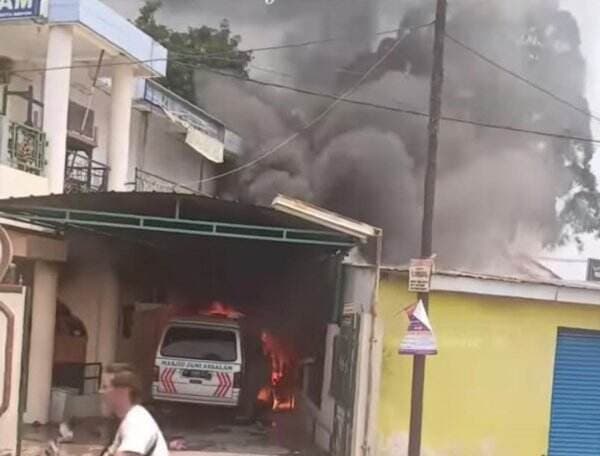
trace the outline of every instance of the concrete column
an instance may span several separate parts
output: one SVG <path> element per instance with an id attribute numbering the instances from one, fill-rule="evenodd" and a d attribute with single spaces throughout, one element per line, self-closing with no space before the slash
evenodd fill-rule
<path id="1" fill-rule="evenodd" d="M 132 65 L 115 65 L 113 72 L 111 91 L 111 109 L 109 147 L 109 152 L 108 163 L 110 167 L 109 182 L 109 190 L 114 191 L 124 191 L 128 190 L 126 185 L 127 181 L 129 149 L 130 145 L 130 133 L 132 106 L 132 100 L 134 93 L 134 70 Z"/>
<path id="2" fill-rule="evenodd" d="M 97 362 L 101 362 L 104 367 L 115 362 L 117 343 L 120 303 L 119 305 L 120 294 L 120 290 L 118 278 L 115 269 L 108 264 L 106 268 L 99 274 L 98 293 L 98 307 L 97 352 Z"/>
<path id="3" fill-rule="evenodd" d="M 58 267 L 54 264 L 42 261 L 36 261 L 34 268 L 33 301 L 29 361 L 27 404 L 25 416 L 25 421 L 29 423 L 38 422 L 44 424 L 48 422 L 50 405 L 52 372 L 54 352 L 56 311 L 58 276 Z"/>
<path id="4" fill-rule="evenodd" d="M 109 241 L 86 233 L 73 233 L 70 242 L 70 254 L 69 261 L 61 275 L 60 290 L 61 301 L 84 323 L 88 335 L 86 357 L 86 362 L 91 363 L 99 362 L 106 364 L 114 363 L 118 341 L 118 329 L 121 291 L 121 287 L 113 257 L 113 248 Z"/>
<path id="5" fill-rule="evenodd" d="M 69 68 L 47 71 L 45 75 L 44 90 L 44 130 L 47 135 L 48 142 L 47 155 L 47 174 L 49 181 L 49 192 L 54 193 L 62 193 L 64 186 L 64 177 L 66 152 L 67 122 L 71 73 Z M 71 67 L 72 61 L 73 35 L 72 26 L 51 26 L 49 33 L 46 63 L 46 68 Z"/>

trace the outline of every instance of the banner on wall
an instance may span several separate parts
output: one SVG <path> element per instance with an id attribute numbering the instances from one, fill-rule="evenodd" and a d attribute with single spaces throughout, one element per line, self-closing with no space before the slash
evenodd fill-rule
<path id="1" fill-rule="evenodd" d="M 428 356 L 437 354 L 437 342 L 430 322 L 423 303 L 420 299 L 418 302 L 404 309 L 409 319 L 409 328 L 400 345 L 399 354 L 404 355 L 421 355 Z"/>

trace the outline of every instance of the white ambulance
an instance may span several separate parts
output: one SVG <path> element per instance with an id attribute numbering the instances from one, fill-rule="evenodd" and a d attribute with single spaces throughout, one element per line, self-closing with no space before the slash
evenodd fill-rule
<path id="1" fill-rule="evenodd" d="M 157 351 L 152 392 L 153 399 L 157 401 L 178 402 L 229 407 L 239 406 L 242 380 L 243 357 L 241 329 L 238 321 L 220 318 L 203 317 L 201 318 L 175 320 L 170 322 L 165 329 Z"/>

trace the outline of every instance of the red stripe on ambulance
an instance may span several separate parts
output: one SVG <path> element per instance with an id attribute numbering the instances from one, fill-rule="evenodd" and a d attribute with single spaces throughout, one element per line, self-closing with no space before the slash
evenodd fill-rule
<path id="1" fill-rule="evenodd" d="M 165 393 L 173 394 L 177 393 L 176 387 L 173 381 L 173 378 L 177 369 L 167 368 L 162 370 L 160 377 L 160 381 L 163 389 Z"/>
<path id="2" fill-rule="evenodd" d="M 219 383 L 213 395 L 214 397 L 225 398 L 231 390 L 233 383 L 231 377 L 227 374 L 217 372 L 216 374 Z"/>

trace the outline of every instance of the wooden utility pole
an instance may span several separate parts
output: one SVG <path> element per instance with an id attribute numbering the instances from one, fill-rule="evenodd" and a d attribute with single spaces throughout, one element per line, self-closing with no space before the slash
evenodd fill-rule
<path id="1" fill-rule="evenodd" d="M 427 159 L 424 188 L 424 201 L 421 242 L 421 258 L 425 259 L 431 257 L 433 253 L 432 248 L 433 222 L 436 182 L 438 135 L 440 122 L 444 73 L 444 47 L 447 5 L 447 0 L 437 0 L 434 38 L 433 57 L 430 97 L 430 110 L 428 128 L 428 144 Z M 408 456 L 420 456 L 421 450 L 422 423 L 426 357 L 421 355 L 414 355 L 413 369 L 409 442 Z M 429 293 L 420 293 L 419 296 L 427 311 L 429 302 Z"/>

